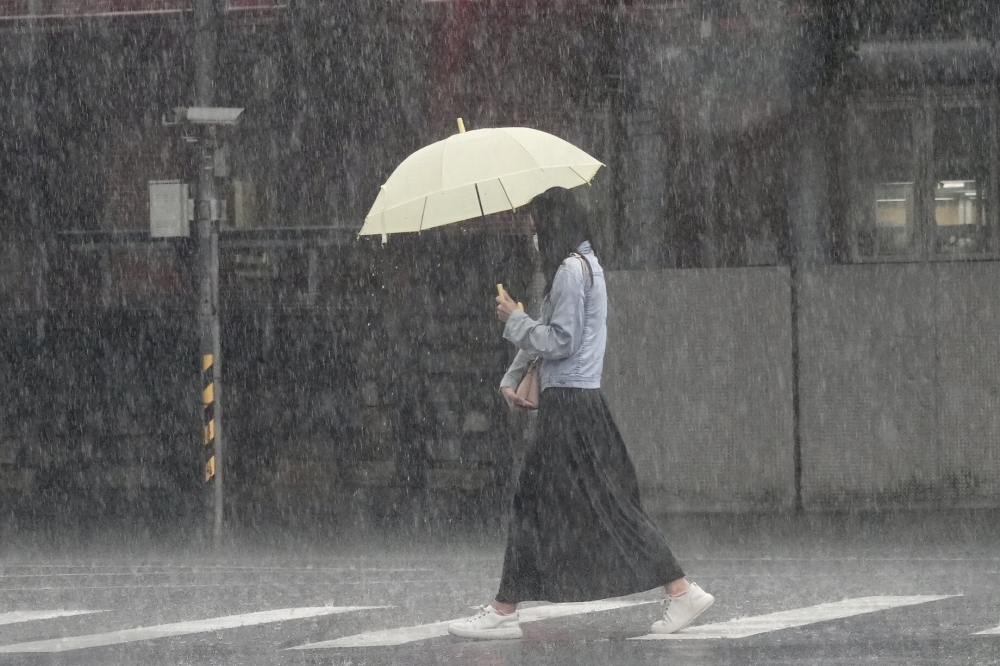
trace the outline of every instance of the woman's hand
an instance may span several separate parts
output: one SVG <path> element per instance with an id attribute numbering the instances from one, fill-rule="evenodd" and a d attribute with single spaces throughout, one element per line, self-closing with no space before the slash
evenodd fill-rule
<path id="1" fill-rule="evenodd" d="M 502 322 L 506 323 L 510 316 L 515 310 L 519 309 L 517 304 L 504 290 L 495 299 L 497 303 L 496 312 L 498 319 Z"/>
<path id="2" fill-rule="evenodd" d="M 501 390 L 502 395 L 511 410 L 523 413 L 528 411 L 534 407 L 530 402 L 516 395 L 516 391 L 509 387 L 503 387 Z"/>

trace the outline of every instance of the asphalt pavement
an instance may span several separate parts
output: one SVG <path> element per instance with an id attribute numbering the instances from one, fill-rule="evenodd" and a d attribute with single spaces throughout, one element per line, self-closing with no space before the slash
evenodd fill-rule
<path id="1" fill-rule="evenodd" d="M 522 607 L 523 640 L 470 642 L 446 635 L 445 621 L 468 615 L 495 592 L 502 559 L 503 537 L 500 531 L 451 525 L 393 527 L 289 529 L 279 526 L 233 535 L 218 549 L 166 534 L 142 535 L 108 529 L 47 535 L 6 533 L 0 548 L 0 665 L 217 664 L 221 665 L 544 664 L 853 664 L 1000 664 L 1000 511 L 937 512 L 905 511 L 858 514 L 669 516 L 660 523 L 691 578 L 715 595 L 718 602 L 679 638 L 648 640 L 649 628 L 660 612 L 661 591 L 587 604 L 527 604 Z"/>

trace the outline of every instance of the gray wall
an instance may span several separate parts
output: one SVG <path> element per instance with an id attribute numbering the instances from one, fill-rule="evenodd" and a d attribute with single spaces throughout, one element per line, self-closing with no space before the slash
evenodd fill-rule
<path id="1" fill-rule="evenodd" d="M 996 506 L 1000 497 L 1000 453 L 997 434 L 1000 419 L 1000 357 L 996 340 L 1000 327 L 1000 263 L 963 263 L 853 265 L 804 272 L 800 302 L 803 500 L 809 508 L 897 506 Z"/>
<path id="2" fill-rule="evenodd" d="M 603 385 L 635 465 L 648 510 L 749 510 L 788 507 L 794 503 L 794 475 L 791 340 L 789 274 L 786 268 L 641 271 L 611 272 L 608 277 L 610 302 L 608 351 Z"/>
<path id="3" fill-rule="evenodd" d="M 1000 504 L 1000 297 L 1000 262 L 952 262 L 933 264 L 877 264 L 803 269 L 798 290 L 800 421 L 803 503 L 806 509 L 934 507 L 994 507 Z M 605 391 L 635 462 L 646 505 L 652 510 L 753 510 L 789 507 L 795 503 L 790 272 L 783 268 L 611 272 L 608 279 L 611 305 Z"/>

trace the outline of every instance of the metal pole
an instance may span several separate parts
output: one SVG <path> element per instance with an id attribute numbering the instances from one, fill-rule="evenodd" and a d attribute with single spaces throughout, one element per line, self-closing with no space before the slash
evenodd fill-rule
<path id="1" fill-rule="evenodd" d="M 41 182 L 40 173 L 40 151 L 37 112 L 39 101 L 38 67 L 39 53 L 39 24 L 35 19 L 28 21 L 27 41 L 22 71 L 24 86 L 22 90 L 22 99 L 26 111 L 24 115 L 31 144 L 29 152 L 30 167 L 28 171 L 27 195 L 28 213 L 32 243 L 32 272 L 35 280 L 36 344 L 42 344 L 46 333 L 46 317 L 48 301 L 47 276 L 49 266 L 46 230 L 42 228 L 39 187 Z M 39 14 L 39 0 L 28 0 L 29 13 L 34 16 Z"/>
<path id="2" fill-rule="evenodd" d="M 205 444 L 212 447 L 211 456 L 206 464 L 205 480 L 213 485 L 213 539 L 218 543 L 222 534 L 223 512 L 223 449 L 221 365 L 221 340 L 219 318 L 218 276 L 219 266 L 219 234 L 214 174 L 215 136 L 212 126 L 205 126 L 200 133 L 196 211 L 196 218 L 200 275 L 199 308 L 200 347 L 203 364 L 206 356 L 211 356 L 212 405 L 210 422 L 206 424 Z M 194 46 L 195 76 L 195 106 L 214 107 L 214 81 L 219 27 L 216 0 L 196 0 L 194 10 L 195 35 Z"/>
<path id="3" fill-rule="evenodd" d="M 715 143 L 714 117 L 718 91 L 712 75 L 715 69 L 714 41 L 712 37 L 714 16 L 710 9 L 706 9 L 700 24 L 700 45 L 697 52 L 702 81 L 698 112 L 698 148 L 702 186 L 700 194 L 701 209 L 700 260 L 701 266 L 707 268 L 717 267 L 721 264 L 722 244 L 717 216 L 718 210 L 716 191 L 716 178 L 718 170 L 718 153 Z"/>
<path id="4" fill-rule="evenodd" d="M 606 6 L 603 12 L 602 34 L 604 54 L 607 59 L 606 82 L 608 95 L 606 126 L 608 146 L 608 169 L 611 177 L 609 210 L 610 218 L 604 228 L 602 238 L 605 248 L 599 250 L 608 263 L 617 264 L 620 269 L 623 259 L 627 268 L 630 249 L 627 245 L 628 233 L 621 231 L 629 229 L 626 204 L 627 187 L 625 171 L 625 157 L 628 139 L 625 100 L 625 54 L 622 31 L 622 4 L 620 1 Z"/>

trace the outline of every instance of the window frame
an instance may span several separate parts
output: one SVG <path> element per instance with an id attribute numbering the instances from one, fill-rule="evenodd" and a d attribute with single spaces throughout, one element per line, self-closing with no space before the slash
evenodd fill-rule
<path id="1" fill-rule="evenodd" d="M 993 260 L 1000 258 L 1000 207 L 998 201 L 1000 186 L 1000 116 L 997 90 L 978 86 L 959 89 L 940 87 L 889 95 L 878 95 L 873 92 L 857 95 L 849 99 L 845 127 L 847 152 L 843 159 L 845 170 L 844 185 L 848 196 L 843 212 L 847 218 L 848 254 L 850 263 L 900 263 Z M 899 110 L 911 113 L 911 128 L 913 145 L 912 170 L 914 181 L 914 249 L 910 253 L 895 255 L 868 255 L 861 252 L 859 240 L 866 227 L 866 220 L 858 214 L 850 198 L 858 193 L 859 157 L 862 149 L 859 133 L 850 119 L 870 116 L 875 113 Z M 934 199 L 937 179 L 934 173 L 934 150 L 935 112 L 950 108 L 986 108 L 988 128 L 988 168 L 986 181 L 983 185 L 985 203 L 983 212 L 986 231 L 985 250 L 965 253 L 940 252 L 937 248 L 936 238 L 937 228 Z"/>

